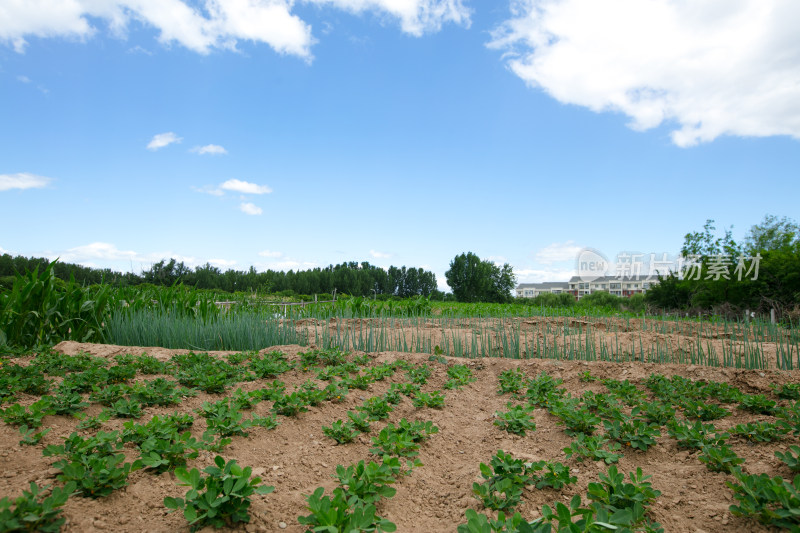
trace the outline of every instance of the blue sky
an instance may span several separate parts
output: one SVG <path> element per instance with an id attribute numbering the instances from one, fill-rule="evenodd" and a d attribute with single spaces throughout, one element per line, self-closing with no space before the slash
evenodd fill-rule
<path id="1" fill-rule="evenodd" d="M 0 191 L 0 251 L 137 272 L 170 255 L 193 265 L 211 262 L 222 268 L 297 269 L 355 260 L 381 265 L 422 266 L 435 272 L 441 288 L 450 259 L 464 251 L 511 264 L 523 282 L 562 280 L 572 273 L 577 250 L 591 246 L 613 259 L 621 251 L 676 254 L 687 232 L 701 229 L 707 217 L 733 229 L 737 238 L 766 214 L 800 218 L 800 39 L 792 21 L 800 20 L 800 6 L 791 0 L 709 1 L 693 4 L 668 0 L 235 0 L 77 0 L 54 9 L 41 0 L 0 0 Z"/>

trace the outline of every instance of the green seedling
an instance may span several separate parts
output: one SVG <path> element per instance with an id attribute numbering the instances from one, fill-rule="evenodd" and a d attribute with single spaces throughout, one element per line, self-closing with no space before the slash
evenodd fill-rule
<path id="1" fill-rule="evenodd" d="M 471 382 L 475 381 L 477 379 L 473 375 L 471 370 L 465 365 L 456 364 L 447 369 L 447 376 L 451 379 L 448 379 L 444 386 L 445 389 L 459 389 Z"/>
<path id="2" fill-rule="evenodd" d="M 349 420 L 355 429 L 363 433 L 369 433 L 370 429 L 370 418 L 368 413 L 364 412 L 355 412 L 351 411 L 347 413 L 347 415 Z"/>
<path id="3" fill-rule="evenodd" d="M 584 434 L 577 434 L 574 440 L 569 447 L 563 449 L 568 459 L 575 455 L 577 461 L 581 462 L 585 459 L 589 459 L 593 461 L 603 461 L 607 464 L 617 463 L 623 454 L 617 453 L 622 446 L 617 442 L 610 440 L 605 435 L 596 435 L 588 436 Z"/>
<path id="4" fill-rule="evenodd" d="M 50 432 L 51 428 L 44 429 L 43 431 L 37 432 L 33 429 L 23 424 L 19 429 L 22 436 L 22 438 L 19 442 L 20 445 L 34 445 L 39 444 L 44 436 L 45 435 Z"/>
<path id="5" fill-rule="evenodd" d="M 703 424 L 699 421 L 693 422 L 679 422 L 675 421 L 668 426 L 668 434 L 677 440 L 677 443 L 680 448 L 693 449 L 701 449 L 706 446 L 716 446 L 723 445 L 730 436 L 726 433 L 715 434 L 716 429 L 713 424 Z"/>
<path id="6" fill-rule="evenodd" d="M 498 394 L 505 394 L 509 393 L 513 394 L 517 394 L 524 388 L 526 376 L 522 370 L 518 368 L 513 369 L 508 369 L 500 373 L 499 378 L 499 385 Z"/>
<path id="7" fill-rule="evenodd" d="M 767 474 L 753 475 L 748 475 L 740 471 L 734 471 L 734 476 L 737 482 L 726 481 L 727 485 L 732 489 L 738 504 L 729 506 L 731 513 L 736 516 L 755 517 L 764 525 L 790 531 L 796 531 L 800 523 L 800 475 L 794 477 L 792 482 L 787 481 L 780 477 L 770 478 Z"/>
<path id="8" fill-rule="evenodd" d="M 432 372 L 430 368 L 426 363 L 422 365 L 417 367 L 413 367 L 408 369 L 406 374 L 410 382 L 419 385 L 425 385 Z"/>
<path id="9" fill-rule="evenodd" d="M 800 472 L 800 446 L 791 445 L 785 453 L 775 451 L 775 456 L 787 465 L 792 472 Z"/>
<path id="10" fill-rule="evenodd" d="M 375 504 L 382 498 L 392 498 L 397 490 L 389 486 L 396 481 L 392 466 L 372 462 L 366 463 L 362 460 L 355 465 L 348 466 L 336 465 L 336 478 L 349 501 L 366 504 Z"/>
<path id="11" fill-rule="evenodd" d="M 351 503 L 344 491 L 340 488 L 335 489 L 331 496 L 324 495 L 324 488 L 320 487 L 307 497 L 307 509 L 311 511 L 309 515 L 298 517 L 298 523 L 307 526 L 307 531 L 316 532 L 361 532 L 390 533 L 396 531 L 395 524 L 376 515 L 376 507 L 372 504 Z"/>
<path id="12" fill-rule="evenodd" d="M 785 384 L 780 387 L 773 385 L 772 386 L 773 391 L 779 399 L 795 400 L 794 401 L 800 400 L 800 384 L 796 383 L 791 383 L 789 384 Z"/>
<path id="13" fill-rule="evenodd" d="M 559 419 L 559 424 L 565 426 L 565 432 L 569 435 L 583 434 L 590 435 L 596 430 L 596 426 L 602 422 L 600 418 L 587 408 L 579 406 L 576 400 L 567 401 L 565 400 L 553 404 L 548 411 Z"/>
<path id="14" fill-rule="evenodd" d="M 293 393 L 283 395 L 275 400 L 272 409 L 276 414 L 284 416 L 296 416 L 301 412 L 308 411 L 306 399 L 305 399 L 304 395 L 298 392 L 291 392 Z"/>
<path id="15" fill-rule="evenodd" d="M 662 426 L 667 424 L 674 420 L 676 415 L 675 409 L 669 404 L 658 401 L 643 404 L 634 408 L 631 412 L 631 416 L 644 418 L 648 423 Z"/>
<path id="16" fill-rule="evenodd" d="M 600 483 L 589 483 L 587 492 L 590 499 L 607 506 L 614 510 L 630 509 L 636 504 L 640 504 L 645 508 L 658 498 L 661 492 L 652 488 L 651 484 L 648 480 L 652 477 L 643 475 L 641 468 L 637 468 L 636 473 L 629 473 L 630 482 L 626 482 L 625 475 L 619 472 L 614 464 L 608 468 L 607 474 L 599 473 Z"/>
<path id="17" fill-rule="evenodd" d="M 75 483 L 70 482 L 61 487 L 53 488 L 49 495 L 45 497 L 42 493 L 50 487 L 39 488 L 36 483 L 31 482 L 29 491 L 23 490 L 22 495 L 12 500 L 7 497 L 0 499 L 0 531 L 9 532 L 28 531 L 46 533 L 58 533 L 66 520 L 61 514 L 61 508 L 76 489 Z"/>
<path id="18" fill-rule="evenodd" d="M 33 403 L 27 408 L 17 403 L 11 405 L 5 409 L 0 409 L 0 417 L 8 424 L 16 426 L 20 426 L 24 425 L 33 428 L 41 427 L 43 418 L 48 415 L 55 414 L 52 405 L 53 399 L 49 396 L 45 396 Z"/>
<path id="19" fill-rule="evenodd" d="M 645 451 L 651 446 L 655 444 L 655 439 L 661 435 L 659 427 L 653 424 L 649 424 L 643 420 L 631 419 L 620 421 L 604 421 L 607 436 L 625 446 L 640 450 Z"/>
<path id="20" fill-rule="evenodd" d="M 761 414 L 770 415 L 775 413 L 777 402 L 770 400 L 764 395 L 759 394 L 757 395 L 742 395 L 738 408 L 744 410 L 757 414 Z"/>
<path id="21" fill-rule="evenodd" d="M 752 422 L 744 424 L 738 424 L 731 430 L 731 434 L 740 436 L 752 442 L 772 442 L 781 440 L 785 435 L 789 433 L 790 429 L 786 424 L 761 421 L 762 422 Z"/>
<path id="22" fill-rule="evenodd" d="M 429 393 L 425 392 L 418 392 L 412 399 L 412 405 L 416 408 L 430 407 L 436 409 L 442 409 L 445 405 L 445 397 L 443 393 L 439 391 L 434 391 Z"/>
<path id="23" fill-rule="evenodd" d="M 525 435 L 525 431 L 535 431 L 536 425 L 530 414 L 534 408 L 520 405 L 515 407 L 509 402 L 507 406 L 508 411 L 495 413 L 496 418 L 493 424 L 501 429 L 517 435 Z"/>
<path id="24" fill-rule="evenodd" d="M 330 425 L 332 426 L 323 426 L 322 428 L 323 434 L 334 440 L 338 444 L 345 444 L 351 442 L 360 432 L 356 429 L 352 423 L 345 422 L 341 420 L 337 420 Z"/>
<path id="25" fill-rule="evenodd" d="M 378 421 L 389 417 L 389 413 L 393 412 L 393 408 L 385 398 L 375 396 L 377 397 L 371 397 L 364 401 L 362 405 L 358 409 L 368 415 L 370 420 Z"/>
<path id="26" fill-rule="evenodd" d="M 705 464 L 710 471 L 717 472 L 733 473 L 735 469 L 744 463 L 744 459 L 738 456 L 730 447 L 721 444 L 716 446 L 710 445 L 704 445 L 701 449 L 702 451 L 698 457 L 701 462 Z"/>
<path id="27" fill-rule="evenodd" d="M 177 468 L 174 473 L 180 485 L 190 487 L 184 498 L 164 497 L 164 504 L 168 509 L 182 510 L 193 531 L 209 526 L 216 528 L 234 525 L 238 523 L 248 523 L 250 519 L 249 509 L 251 504 L 251 496 L 255 494 L 264 495 L 273 491 L 274 487 L 262 485 L 259 476 L 251 479 L 252 467 L 240 467 L 234 459 L 226 463 L 222 457 L 218 456 L 214 459 L 215 466 L 206 467 L 203 471 L 207 475 L 203 476 L 197 468 L 188 471 L 184 468 Z"/>

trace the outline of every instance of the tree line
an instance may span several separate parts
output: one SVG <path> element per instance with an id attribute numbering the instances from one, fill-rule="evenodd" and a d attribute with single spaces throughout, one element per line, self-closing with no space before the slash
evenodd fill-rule
<path id="1" fill-rule="evenodd" d="M 105 283 L 115 286 L 133 286 L 145 283 L 163 286 L 171 286 L 179 283 L 199 289 L 208 289 L 232 292 L 242 291 L 249 292 L 298 294 L 303 295 L 321 294 L 325 296 L 335 293 L 357 296 L 390 297 L 443 296 L 437 289 L 435 273 L 420 268 L 392 266 L 386 269 L 364 262 L 348 262 L 305 270 L 273 271 L 258 272 L 252 265 L 247 271 L 229 269 L 224 271 L 208 263 L 193 268 L 175 259 L 164 259 L 138 274 L 130 272 L 123 273 L 107 269 L 98 269 L 70 263 L 54 262 L 53 269 L 56 277 L 66 281 L 73 277 L 79 284 L 88 285 Z M 3 254 L 0 258 L 0 287 L 10 287 L 16 274 L 45 269 L 52 262 L 45 258 L 32 258 Z"/>
<path id="2" fill-rule="evenodd" d="M 649 304 L 662 309 L 696 311 L 712 311 L 720 314 L 739 315 L 745 310 L 766 312 L 773 308 L 783 315 L 800 315 L 800 226 L 790 218 L 767 215 L 762 222 L 752 226 L 742 242 L 736 242 L 730 228 L 717 232 L 714 220 L 707 220 L 703 230 L 686 233 L 681 251 L 682 257 L 690 260 L 680 272 L 661 277 L 660 282 L 649 290 L 646 299 Z"/>

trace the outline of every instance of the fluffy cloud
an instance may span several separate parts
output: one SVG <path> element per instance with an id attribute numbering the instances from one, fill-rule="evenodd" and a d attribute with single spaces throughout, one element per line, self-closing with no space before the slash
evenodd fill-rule
<path id="1" fill-rule="evenodd" d="M 371 257 L 378 259 L 383 259 L 390 258 L 392 254 L 380 252 L 375 250 L 370 250 L 369 254 L 370 254 Z"/>
<path id="2" fill-rule="evenodd" d="M 242 202 L 239 207 L 242 212 L 249 215 L 260 215 L 264 212 L 261 208 L 252 203 L 248 202 Z"/>
<path id="3" fill-rule="evenodd" d="M 159 252 L 143 253 L 131 250 L 121 250 L 111 243 L 101 242 L 96 242 L 75 247 L 56 253 L 49 253 L 44 255 L 53 259 L 59 257 L 62 261 L 103 268 L 107 267 L 125 270 L 131 267 L 133 263 L 148 268 L 152 264 L 166 258 L 172 258 L 190 267 L 196 267 L 208 263 L 223 268 L 230 268 L 236 265 L 238 261 L 223 259 L 204 259 L 176 254 L 169 251 Z"/>
<path id="4" fill-rule="evenodd" d="M 189 151 L 196 153 L 200 155 L 210 154 L 211 155 L 224 155 L 228 153 L 226 149 L 219 145 L 210 144 L 203 146 L 196 146 Z"/>
<path id="5" fill-rule="evenodd" d="M 180 143 L 182 139 L 172 132 L 165 132 L 167 133 L 156 134 L 152 139 L 147 145 L 147 149 L 154 151 L 162 148 L 174 143 Z"/>
<path id="6" fill-rule="evenodd" d="M 310 25 L 292 12 L 296 0 L 205 0 L 201 7 L 188 0 L 75 0 L 65 1 L 39 0 L 9 0 L 0 5 L 0 41 L 10 44 L 18 53 L 23 53 L 27 44 L 26 37 L 66 37 L 81 40 L 91 38 L 98 30 L 93 24 L 102 19 L 116 36 L 124 36 L 131 20 L 157 29 L 159 41 L 165 44 L 177 43 L 198 53 L 207 54 L 214 48 L 235 50 L 239 40 L 266 44 L 279 53 L 311 58 L 310 48 L 314 43 Z M 438 30 L 445 21 L 469 25 L 469 12 L 462 4 L 462 0 L 304 0 L 306 4 L 328 5 L 357 13 L 370 10 L 398 19 L 403 31 L 415 35 Z"/>
<path id="7" fill-rule="evenodd" d="M 221 184 L 219 188 L 222 190 L 237 192 L 244 194 L 268 194 L 273 191 L 267 186 L 234 179 L 230 179 Z"/>
<path id="8" fill-rule="evenodd" d="M 425 33 L 438 31 L 444 22 L 450 22 L 470 27 L 470 10 L 464 6 L 462 0 L 305 0 L 311 3 L 329 5 L 356 13 L 371 11 L 387 14 L 398 19 L 403 31 L 412 35 L 419 36 Z"/>
<path id="9" fill-rule="evenodd" d="M 544 264 L 551 264 L 555 262 L 571 261 L 575 261 L 578 255 L 583 248 L 575 244 L 574 241 L 568 241 L 564 243 L 553 243 L 539 250 L 535 255 L 537 262 Z"/>
<path id="10" fill-rule="evenodd" d="M 678 124 L 671 134 L 674 144 L 684 147 L 711 141 L 722 135 L 753 136 L 787 135 L 800 139 L 800 35 L 796 23 L 800 18 L 800 3 L 794 0 L 712 0 L 701 2 L 670 0 L 512 0 L 512 17 L 494 31 L 489 47 L 503 50 L 509 69 L 532 86 L 540 88 L 560 102 L 584 106 L 596 112 L 620 112 L 630 117 L 631 128 L 643 131 L 664 124 Z"/>
<path id="11" fill-rule="evenodd" d="M 27 173 L 17 173 L 15 174 L 0 174 L 0 191 L 5 191 L 15 189 L 20 189 L 43 188 L 53 181 L 52 178 L 45 177 Z"/>
<path id="12" fill-rule="evenodd" d="M 514 271 L 517 276 L 518 283 L 534 283 L 549 282 L 568 281 L 572 276 L 576 275 L 575 269 L 540 269 L 530 268 L 528 269 L 515 269 Z"/>
<path id="13" fill-rule="evenodd" d="M 258 253 L 258 255 L 262 257 L 275 258 L 281 257 L 283 254 L 282 252 L 276 251 L 265 250 Z"/>

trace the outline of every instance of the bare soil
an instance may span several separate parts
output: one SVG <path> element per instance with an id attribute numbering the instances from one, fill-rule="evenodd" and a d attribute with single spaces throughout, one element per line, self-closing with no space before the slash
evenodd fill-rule
<path id="1" fill-rule="evenodd" d="M 579 482 L 560 490 L 526 490 L 519 511 L 528 519 L 537 518 L 543 505 L 569 501 L 574 494 L 586 495 L 587 485 L 608 469 L 601 463 L 567 460 L 562 450 L 572 441 L 544 408 L 534 412 L 537 429 L 520 438 L 493 426 L 494 412 L 504 409 L 509 397 L 496 394 L 501 371 L 518 366 L 531 378 L 543 371 L 564 380 L 564 387 L 575 396 L 586 390 L 606 391 L 601 382 L 582 383 L 579 376 L 586 371 L 599 378 L 628 379 L 638 384 L 652 373 L 727 382 L 747 393 L 770 393 L 770 384 L 797 383 L 800 372 L 758 371 L 649 363 L 571 362 L 533 359 L 448 359 L 470 366 L 477 380 L 459 390 L 446 391 L 445 409 L 415 409 L 407 398 L 395 407 L 388 421 L 397 422 L 400 418 L 432 420 L 441 430 L 422 445 L 419 457 L 423 465 L 398 481 L 396 497 L 379 502 L 378 514 L 396 523 L 399 532 L 454 532 L 468 508 L 484 511 L 471 492 L 473 481 L 479 481 L 479 463 L 488 461 L 500 449 L 519 457 L 562 462 L 571 467 Z M 320 430 L 359 406 L 365 398 L 385 393 L 391 383 L 405 382 L 403 371 L 386 381 L 373 383 L 367 391 L 352 390 L 341 404 L 325 403 L 293 418 L 281 417 L 276 429 L 253 428 L 249 437 L 236 437 L 221 455 L 250 467 L 275 489 L 273 493 L 253 498 L 250 523 L 235 530 L 303 532 L 297 516 L 306 515 L 305 497 L 322 485 L 328 494 L 336 485 L 332 476 L 337 464 L 348 465 L 370 457 L 368 435 L 346 445 L 337 445 Z M 732 516 L 728 508 L 734 501 L 725 481 L 732 478 L 726 474 L 709 472 L 693 452 L 678 449 L 676 441 L 665 432 L 647 452 L 627 451 L 618 466 L 623 473 L 641 467 L 661 494 L 651 508 L 651 516 L 669 532 L 767 531 L 755 521 Z M 168 513 L 162 502 L 165 496 L 181 497 L 185 492 L 170 472 L 156 476 L 141 470 L 131 473 L 128 486 L 106 498 L 94 500 L 74 496 L 64 505 L 65 531 L 169 532 L 189 530 L 181 513 Z M 48 416 L 43 425 L 52 429 L 36 446 L 20 446 L 18 428 L 0 423 L 0 497 L 15 497 L 33 481 L 41 485 L 54 484 L 57 472 L 41 451 L 47 444 L 58 444 L 74 430 L 78 420 L 63 416 Z M 781 442 L 752 445 L 732 437 L 729 445 L 745 460 L 744 471 L 791 478 L 791 472 L 773 453 L 800 442 L 794 435 Z M 68 355 L 83 352 L 110 358 L 118 354 L 149 354 L 164 360 L 181 351 L 62 342 L 55 349 Z M 422 354 L 389 352 L 373 354 L 375 363 L 399 359 L 428 364 L 435 370 L 423 390 L 441 390 L 446 378 L 446 366 Z M 741 422 L 772 419 L 733 409 L 732 415 L 714 423 L 723 430 Z M 202 393 L 185 401 L 176 411 L 191 413 L 205 401 L 216 401 L 223 396 Z M 295 369 L 280 376 L 290 390 L 315 375 Z M 148 408 L 140 421 L 144 424 L 152 415 L 175 412 L 175 408 Z M 213 455 L 206 452 L 188 466 L 202 468 L 212 463 Z M 303 348 L 298 346 L 273 347 L 296 359 Z M 239 384 L 245 391 L 265 387 L 268 379 Z M 107 430 L 122 429 L 123 420 L 113 418 L 103 426 Z M 205 428 L 203 419 L 197 415 L 193 433 L 198 437 Z M 263 402 L 254 409 L 260 416 L 269 414 L 269 402 Z M 94 403 L 86 412 L 98 414 L 102 408 Z M 131 462 L 137 455 L 133 448 L 125 450 Z M 35 396 L 21 399 L 22 404 L 34 402 Z"/>

